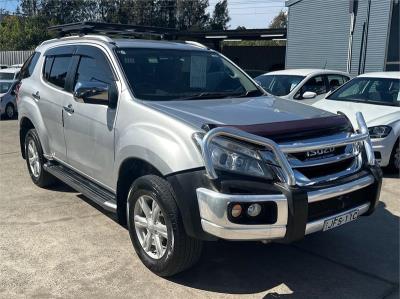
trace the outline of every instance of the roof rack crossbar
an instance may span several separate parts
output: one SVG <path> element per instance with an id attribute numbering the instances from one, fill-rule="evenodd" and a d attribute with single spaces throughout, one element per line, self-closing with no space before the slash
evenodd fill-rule
<path id="1" fill-rule="evenodd" d="M 154 36 L 164 39 L 167 35 L 172 34 L 177 31 L 171 28 L 144 26 L 133 25 L 123 24 L 101 23 L 97 22 L 86 22 L 70 23 L 71 24 L 58 25 L 49 27 L 49 30 L 57 33 L 59 37 L 63 37 L 68 35 L 75 34 L 85 35 L 90 33 L 94 33 L 110 35 L 118 35 L 134 37 L 143 35 Z"/>

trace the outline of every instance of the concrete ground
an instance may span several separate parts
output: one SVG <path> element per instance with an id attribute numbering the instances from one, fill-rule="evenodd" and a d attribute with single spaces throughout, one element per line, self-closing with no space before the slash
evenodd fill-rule
<path id="1" fill-rule="evenodd" d="M 151 298 L 229 298 L 233 297 L 280 298 L 399 298 L 399 254 L 400 180 L 393 175 L 385 174 L 380 206 L 373 215 L 328 232 L 311 235 L 299 243 L 289 245 L 229 242 L 216 242 L 207 244 L 203 255 L 197 266 L 171 279 L 157 277 L 145 268 L 135 254 L 126 228 L 120 226 L 112 216 L 63 184 L 49 190 L 37 188 L 30 180 L 25 163 L 19 152 L 17 121 L 0 121 L 0 298 L 55 298 L 59 297 L 138 298 L 142 297 Z"/>

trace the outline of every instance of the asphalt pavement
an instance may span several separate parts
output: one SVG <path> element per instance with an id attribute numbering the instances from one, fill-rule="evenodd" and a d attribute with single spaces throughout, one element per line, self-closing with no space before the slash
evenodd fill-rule
<path id="1" fill-rule="evenodd" d="M 331 231 L 310 235 L 300 242 L 291 245 L 271 244 L 266 245 L 259 242 L 226 242 L 222 241 L 207 243 L 201 260 L 195 267 L 172 278 L 166 279 L 158 277 L 146 269 L 135 254 L 126 228 L 119 225 L 114 216 L 92 203 L 85 197 L 63 184 L 47 189 L 38 188 L 30 180 L 25 162 L 20 155 L 17 120 L 0 121 L 0 298 L 203 298 L 231 298 L 235 297 L 278 298 L 399 298 L 399 228 L 400 206 L 400 180 L 395 174 L 385 173 L 379 207 L 374 214 Z"/>

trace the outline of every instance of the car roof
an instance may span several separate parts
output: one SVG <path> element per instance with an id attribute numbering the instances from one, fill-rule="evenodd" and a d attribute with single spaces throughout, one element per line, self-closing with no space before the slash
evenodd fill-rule
<path id="1" fill-rule="evenodd" d="M 120 39 L 113 39 L 107 36 L 101 35 L 92 35 L 74 36 L 69 36 L 61 38 L 57 38 L 45 41 L 36 49 L 39 51 L 45 50 L 48 48 L 55 46 L 62 46 L 63 44 L 67 44 L 83 42 L 86 44 L 87 42 L 101 43 L 109 47 L 113 45 L 122 48 L 141 48 L 164 49 L 191 50 L 210 50 L 206 47 L 198 43 L 189 41 L 176 42 L 176 41 L 153 40 L 137 39 L 130 38 Z"/>
<path id="2" fill-rule="evenodd" d="M 3 69 L 0 69 L 0 73 L 16 73 L 20 71 L 20 68 L 7 68 Z"/>
<path id="3" fill-rule="evenodd" d="M 367 73 L 357 76 L 360 77 L 364 77 L 381 78 L 399 79 L 400 79 L 400 72 L 370 72 L 372 73 Z"/>
<path id="4" fill-rule="evenodd" d="M 269 72 L 263 75 L 295 75 L 306 76 L 310 75 L 327 74 L 338 74 L 343 75 L 350 76 L 349 74 L 341 71 L 322 69 L 288 69 L 284 70 L 281 70 L 277 71 Z"/>

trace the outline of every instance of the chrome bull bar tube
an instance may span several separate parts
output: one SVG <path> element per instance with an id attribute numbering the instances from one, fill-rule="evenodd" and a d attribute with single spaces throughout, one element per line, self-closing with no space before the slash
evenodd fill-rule
<path id="1" fill-rule="evenodd" d="M 292 168 L 286 156 L 287 153 L 302 152 L 321 149 L 329 147 L 336 147 L 363 142 L 369 164 L 374 166 L 375 162 L 374 154 L 369 136 L 368 128 L 361 112 L 357 112 L 356 117 L 360 133 L 355 133 L 345 138 L 337 138 L 330 141 L 318 142 L 301 142 L 288 145 L 279 145 L 270 139 L 251 134 L 233 127 L 221 127 L 210 130 L 203 138 L 201 145 L 201 150 L 207 174 L 210 179 L 214 179 L 218 178 L 215 170 L 213 166 L 210 149 L 210 145 L 213 139 L 217 137 L 223 136 L 250 143 L 266 147 L 266 148 L 271 150 L 275 157 L 277 164 L 282 170 L 284 182 L 290 186 L 296 185 L 296 178 Z"/>

